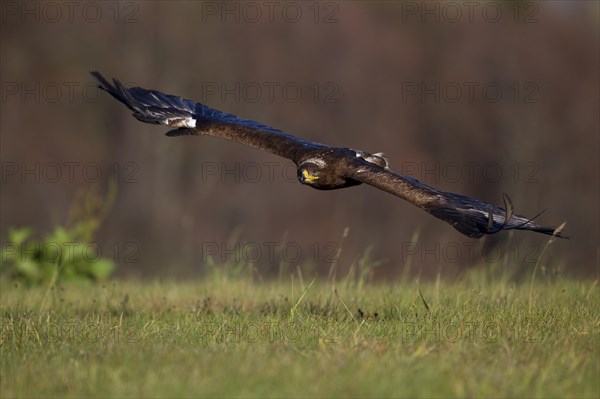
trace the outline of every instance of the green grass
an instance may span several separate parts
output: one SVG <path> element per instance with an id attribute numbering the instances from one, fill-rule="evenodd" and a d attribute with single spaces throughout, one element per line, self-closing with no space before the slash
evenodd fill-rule
<path id="1" fill-rule="evenodd" d="M 101 286 L 64 286 L 53 289 L 24 287 L 3 281 L 0 305 L 0 385 L 2 398 L 53 396 L 82 397 L 199 397 L 325 397 L 599 397 L 600 305 L 597 282 L 561 280 L 514 283 L 501 279 L 493 283 L 480 272 L 455 282 L 364 284 L 339 284 L 337 288 L 325 281 L 252 282 L 246 279 L 221 278 L 195 282 L 116 282 Z"/>

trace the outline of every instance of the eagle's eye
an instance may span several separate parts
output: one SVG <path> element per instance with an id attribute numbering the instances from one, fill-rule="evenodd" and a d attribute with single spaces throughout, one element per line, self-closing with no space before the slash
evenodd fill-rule
<path id="1" fill-rule="evenodd" d="M 300 177 L 301 182 L 305 183 L 309 183 L 318 179 L 318 175 L 314 174 L 312 174 L 306 169 L 302 169 L 301 173 L 299 177 Z"/>

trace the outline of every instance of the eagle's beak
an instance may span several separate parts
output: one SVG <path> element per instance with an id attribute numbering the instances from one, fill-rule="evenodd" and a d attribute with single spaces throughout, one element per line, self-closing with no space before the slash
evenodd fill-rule
<path id="1" fill-rule="evenodd" d="M 303 181 L 306 182 L 310 182 L 314 181 L 318 179 L 318 176 L 313 175 L 309 175 L 308 171 L 307 170 L 303 170 L 302 173 Z"/>

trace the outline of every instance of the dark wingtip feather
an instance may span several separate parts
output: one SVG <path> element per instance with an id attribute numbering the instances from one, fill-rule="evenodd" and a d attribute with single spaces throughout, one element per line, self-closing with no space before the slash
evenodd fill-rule
<path id="1" fill-rule="evenodd" d="M 105 91 L 122 103 L 126 105 L 131 108 L 128 102 L 124 91 L 120 87 L 120 82 L 113 78 L 115 85 L 113 86 L 100 72 L 96 71 L 90 71 L 90 74 L 95 78 L 98 83 L 98 88 Z"/>
<path id="2" fill-rule="evenodd" d="M 562 233 L 567 222 L 563 222 L 559 227 L 553 227 L 539 226 L 531 222 L 538 217 L 547 210 L 543 210 L 534 217 L 519 225 L 510 227 L 510 228 L 514 229 L 529 230 L 556 237 L 564 239 L 569 239 L 570 237 Z"/>
<path id="3" fill-rule="evenodd" d="M 110 92 L 114 92 L 116 90 L 115 89 L 101 73 L 97 71 L 90 71 L 90 74 L 95 78 L 98 83 L 98 87 L 103 90 Z"/>

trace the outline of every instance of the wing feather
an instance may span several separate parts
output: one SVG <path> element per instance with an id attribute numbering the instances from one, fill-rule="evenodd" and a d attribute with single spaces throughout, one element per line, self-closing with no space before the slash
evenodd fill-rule
<path id="1" fill-rule="evenodd" d="M 505 193 L 505 209 L 468 196 L 446 192 L 436 189 L 409 176 L 403 176 L 360 159 L 348 159 L 349 165 L 347 169 L 346 177 L 368 184 L 406 200 L 436 217 L 449 223 L 456 229 L 467 236 L 475 238 L 509 229 L 530 230 L 545 234 L 566 238 L 561 232 L 561 228 L 544 227 L 523 216 L 513 214 L 511 201 Z"/>
<path id="2" fill-rule="evenodd" d="M 176 128 L 167 132 L 167 136 L 204 135 L 218 137 L 252 146 L 292 160 L 297 163 L 304 153 L 309 150 L 327 148 L 327 146 L 301 139 L 276 129 L 252 120 L 244 119 L 187 99 L 153 90 L 149 90 L 139 87 L 127 88 L 119 81 L 113 78 L 113 85 L 97 71 L 92 71 L 92 75 L 98 82 L 99 88 L 105 91 L 133 111 L 133 116 L 143 122 L 165 125 Z"/>

